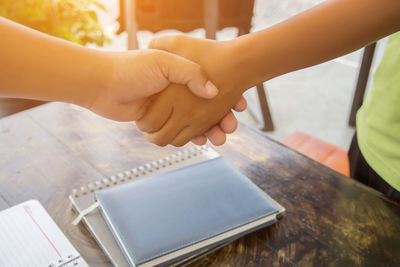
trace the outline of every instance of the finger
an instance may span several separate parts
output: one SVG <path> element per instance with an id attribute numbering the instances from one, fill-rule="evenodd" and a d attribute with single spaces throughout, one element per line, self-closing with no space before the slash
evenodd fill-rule
<path id="1" fill-rule="evenodd" d="M 170 144 L 177 147 L 183 146 L 189 142 L 194 138 L 199 136 L 206 132 L 209 127 L 209 124 L 198 124 L 188 121 L 188 124 L 184 124 L 180 123 L 185 119 L 181 116 L 175 115 L 177 116 L 172 115 L 168 121 L 162 128 L 162 129 L 155 133 L 149 134 L 146 137 L 149 141 L 158 145 L 163 146 Z M 175 110 L 172 112 L 176 112 Z"/>
<path id="2" fill-rule="evenodd" d="M 208 78 L 206 74 L 198 64 L 176 55 L 161 51 L 159 51 L 161 56 L 157 57 L 157 63 L 162 73 L 169 82 L 185 85 L 196 95 L 203 98 L 211 98 L 215 97 L 218 93 L 218 89 Z"/>
<path id="3" fill-rule="evenodd" d="M 203 129 L 195 126 L 195 127 L 187 126 L 189 127 L 186 127 L 180 132 L 178 134 L 171 143 L 171 145 L 178 147 L 184 146 L 186 144 L 192 140 L 194 136 L 198 136 L 200 131 L 200 133 L 205 132 L 207 128 L 202 127 L 204 128 Z M 222 144 L 224 143 L 225 135 L 222 131 L 223 130 L 219 130 L 219 133 L 212 133 L 212 137 L 214 142 L 218 144 L 220 143 Z M 206 143 L 207 139 L 204 135 L 205 140 L 200 140 L 205 142 L 202 144 Z"/>
<path id="4" fill-rule="evenodd" d="M 226 135 L 218 125 L 215 126 L 210 129 L 210 130 L 205 133 L 206 136 L 210 141 L 213 145 L 218 146 L 223 145 L 226 141 Z"/>
<path id="5" fill-rule="evenodd" d="M 242 95 L 238 102 L 237 102 L 233 108 L 235 111 L 240 112 L 244 111 L 247 107 L 247 102 L 243 95 Z"/>
<path id="6" fill-rule="evenodd" d="M 220 125 L 220 129 L 225 133 L 233 133 L 237 128 L 238 122 L 236 118 L 233 113 L 234 112 L 229 112 L 221 121 L 219 125 Z"/>
<path id="7" fill-rule="evenodd" d="M 173 110 L 170 118 L 159 131 L 151 133 L 145 133 L 145 138 L 149 141 L 159 146 L 165 146 L 172 143 L 173 141 L 176 137 L 186 126 L 180 126 L 179 128 L 180 123 L 179 122 L 180 118 L 181 117 L 177 116 L 174 117 L 174 110 Z M 191 136 L 197 136 L 198 134 Z"/>
<path id="8" fill-rule="evenodd" d="M 183 129 L 182 130 L 174 139 L 171 143 L 171 145 L 178 147 L 184 146 L 186 144 L 192 140 L 194 136 L 195 136 L 198 134 L 196 129 L 190 126 Z"/>
<path id="9" fill-rule="evenodd" d="M 156 38 L 153 38 L 150 42 L 148 46 L 148 48 L 153 49 L 158 49 L 173 53 L 177 52 L 175 50 L 179 49 L 179 47 L 180 43 L 184 42 L 185 36 L 183 35 L 172 35 L 170 36 L 164 36 Z"/>
<path id="10" fill-rule="evenodd" d="M 173 107 L 167 98 L 162 97 L 158 97 L 147 109 L 144 114 L 140 119 L 136 121 L 136 125 L 140 131 L 148 133 L 156 132 L 160 130 L 165 124 L 169 120 L 173 113 Z"/>
<path id="11" fill-rule="evenodd" d="M 191 124 L 181 130 L 175 137 L 172 142 L 170 142 L 171 145 L 179 147 L 184 145 L 191 141 L 195 137 L 199 136 L 201 134 L 205 135 L 210 140 L 212 144 L 217 145 L 221 145 L 225 143 L 226 139 L 225 132 L 217 125 L 210 128 L 209 127 L 210 124 L 203 124 Z M 232 117 L 228 116 L 228 120 L 233 122 L 232 124 L 235 124 L 236 120 L 232 113 Z M 233 125 L 233 127 L 228 129 L 233 131 L 237 128 Z"/>
<path id="12" fill-rule="evenodd" d="M 200 145 L 205 145 L 207 141 L 207 137 L 204 135 L 200 135 L 202 136 L 198 136 L 194 138 L 191 140 L 193 144 L 194 143 L 195 145 L 202 146 Z"/>

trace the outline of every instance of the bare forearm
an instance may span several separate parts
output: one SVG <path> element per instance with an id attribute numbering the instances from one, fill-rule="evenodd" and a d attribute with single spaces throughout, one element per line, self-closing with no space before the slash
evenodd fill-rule
<path id="1" fill-rule="evenodd" d="M 244 88 L 248 88 L 258 83 L 289 72 L 321 63 L 356 50 L 387 35 L 400 30 L 400 0 L 330 0 L 290 19 L 262 31 L 246 35 L 233 41 L 236 65 Z"/>
<path id="2" fill-rule="evenodd" d="M 103 59 L 98 51 L 82 47 L 66 41 L 33 30 L 0 17 L 0 31 L 2 38 L 0 45 L 0 56 L 1 60 L 0 69 L 0 96 L 22 98 L 28 98 L 52 101 L 61 101 L 73 103 L 85 106 L 91 93 L 97 88 L 102 86 L 101 80 L 107 71 L 102 69 L 104 65 Z"/>

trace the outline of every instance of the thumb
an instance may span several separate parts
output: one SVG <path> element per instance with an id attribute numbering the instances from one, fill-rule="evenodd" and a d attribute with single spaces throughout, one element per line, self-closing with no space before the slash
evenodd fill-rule
<path id="1" fill-rule="evenodd" d="M 178 35 L 175 35 L 171 36 L 165 36 L 154 38 L 149 42 L 148 48 L 153 49 L 157 49 L 162 50 L 176 54 L 178 47 L 180 47 L 185 38 L 185 36 Z"/>
<path id="2" fill-rule="evenodd" d="M 185 85 L 196 95 L 203 98 L 213 98 L 218 94 L 218 90 L 214 84 L 209 80 L 206 74 L 198 64 L 176 55 L 162 51 L 158 51 L 161 53 L 157 58 L 158 62 L 157 63 L 162 73 L 166 79 L 173 83 Z"/>

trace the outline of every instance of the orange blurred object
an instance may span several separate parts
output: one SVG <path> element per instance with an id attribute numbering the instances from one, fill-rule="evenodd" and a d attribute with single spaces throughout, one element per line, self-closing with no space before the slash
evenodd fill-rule
<path id="1" fill-rule="evenodd" d="M 293 149 L 304 155 L 317 161 L 324 165 L 329 167 L 342 174 L 349 177 L 349 163 L 347 154 L 347 150 L 341 148 L 301 132 L 296 131 L 284 140 L 284 144 Z"/>

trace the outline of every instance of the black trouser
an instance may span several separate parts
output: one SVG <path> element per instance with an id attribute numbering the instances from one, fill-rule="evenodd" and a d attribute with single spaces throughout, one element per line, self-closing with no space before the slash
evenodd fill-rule
<path id="1" fill-rule="evenodd" d="M 374 171 L 368 164 L 361 153 L 358 144 L 357 139 L 355 134 L 352 140 L 348 154 L 350 165 L 350 176 L 355 179 L 381 192 L 389 198 L 394 200 L 400 203 L 400 192 L 393 188 Z"/>

